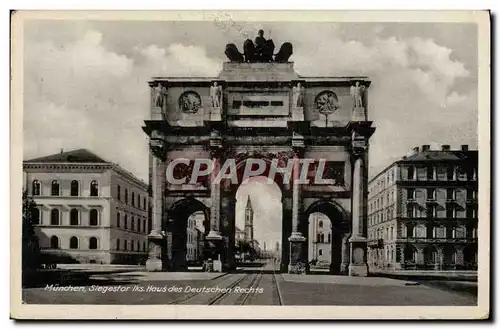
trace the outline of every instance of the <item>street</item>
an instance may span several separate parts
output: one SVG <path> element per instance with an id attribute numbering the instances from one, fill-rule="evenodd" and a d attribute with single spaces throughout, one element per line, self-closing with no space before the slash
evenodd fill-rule
<path id="1" fill-rule="evenodd" d="M 23 289 L 23 299 L 25 303 L 42 304 L 123 304 L 136 305 L 145 304 L 198 305 L 381 305 L 462 305 L 476 305 L 477 301 L 475 296 L 406 281 L 380 277 L 356 277 L 321 275 L 296 275 L 275 273 L 276 265 L 270 262 L 261 267 L 239 268 L 237 273 L 165 272 L 150 273 L 146 272 L 135 272 L 119 273 L 107 276 L 95 276 L 87 281 L 64 286 L 50 285 L 43 287 Z"/>

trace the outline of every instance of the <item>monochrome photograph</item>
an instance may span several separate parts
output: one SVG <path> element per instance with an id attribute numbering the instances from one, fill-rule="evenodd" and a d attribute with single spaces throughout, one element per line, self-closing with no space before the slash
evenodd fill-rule
<path id="1" fill-rule="evenodd" d="M 485 319 L 489 317 L 490 261 L 490 19 L 488 11 L 351 12 L 139 11 L 134 12 L 16 11 L 12 12 L 11 201 L 11 315 L 18 319 L 41 319 Z"/>

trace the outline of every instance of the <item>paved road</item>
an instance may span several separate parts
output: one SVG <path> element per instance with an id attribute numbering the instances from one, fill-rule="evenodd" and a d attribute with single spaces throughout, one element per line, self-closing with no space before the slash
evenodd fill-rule
<path id="1" fill-rule="evenodd" d="M 23 299 L 26 303 L 47 304 L 179 304 L 206 305 L 398 305 L 476 305 L 477 301 L 474 297 L 421 285 L 408 285 L 405 281 L 381 278 L 358 278 L 319 276 L 305 276 L 282 275 L 274 273 L 275 264 L 269 263 L 260 268 L 241 268 L 239 273 L 216 276 L 186 276 L 187 280 L 180 280 L 178 275 L 165 275 L 166 280 L 158 280 L 162 275 L 157 275 L 148 280 L 139 275 L 117 276 L 113 278 L 98 278 L 82 284 L 64 287 L 67 291 L 56 291 L 56 287 L 23 289 Z"/>

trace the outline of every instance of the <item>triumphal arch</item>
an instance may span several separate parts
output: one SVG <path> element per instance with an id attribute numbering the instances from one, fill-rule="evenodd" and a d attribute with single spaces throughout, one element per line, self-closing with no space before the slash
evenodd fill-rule
<path id="1" fill-rule="evenodd" d="M 186 219 L 195 212 L 202 212 L 205 217 L 205 246 L 204 257 L 221 260 L 224 272 L 235 269 L 235 215 L 236 191 L 246 173 L 268 176 L 280 187 L 282 194 L 282 241 L 281 270 L 293 273 L 306 273 L 308 269 L 307 259 L 308 237 L 308 217 L 312 212 L 321 212 L 330 218 L 332 225 L 331 273 L 366 277 L 368 271 L 366 262 L 367 178 L 369 139 L 375 130 L 367 116 L 369 80 L 365 77 L 307 77 L 298 75 L 294 69 L 294 63 L 287 60 L 293 52 L 292 43 L 285 42 L 275 55 L 273 42 L 260 35 L 254 43 L 250 40 L 245 41 L 242 54 L 234 44 L 227 44 L 225 53 L 228 58 L 218 76 L 197 78 L 187 77 L 155 77 L 149 83 L 151 90 L 151 118 L 145 122 L 143 129 L 149 137 L 150 149 L 150 174 L 152 214 L 148 261 L 146 265 L 149 271 L 181 271 L 186 269 Z"/>

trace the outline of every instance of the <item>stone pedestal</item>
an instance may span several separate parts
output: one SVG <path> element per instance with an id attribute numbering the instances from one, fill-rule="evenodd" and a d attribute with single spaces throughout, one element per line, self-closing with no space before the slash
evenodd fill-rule
<path id="1" fill-rule="evenodd" d="M 221 108 L 219 107 L 210 107 L 209 110 L 208 120 L 211 121 L 221 121 L 222 119 L 222 115 Z"/>
<path id="2" fill-rule="evenodd" d="M 148 258 L 146 262 L 146 269 L 151 272 L 156 271 L 162 271 L 163 267 L 163 262 L 161 258 L 162 251 L 162 247 L 164 240 L 161 232 L 156 231 L 152 231 L 148 236 L 149 251 Z"/>
<path id="3" fill-rule="evenodd" d="M 349 276 L 360 276 L 364 277 L 368 276 L 368 266 L 366 261 L 366 257 L 367 243 L 366 239 L 362 237 L 354 237 L 349 239 L 351 259 L 349 266 Z"/>
<path id="4" fill-rule="evenodd" d="M 293 107 L 292 112 L 292 121 L 304 121 L 304 111 L 303 107 Z"/>
<path id="5" fill-rule="evenodd" d="M 353 110 L 352 115 L 351 122 L 356 122 L 367 121 L 367 119 L 365 109 L 364 107 L 355 107 Z"/>
<path id="6" fill-rule="evenodd" d="M 306 274 L 307 268 L 307 263 L 304 259 L 303 255 L 306 241 L 306 238 L 299 232 L 293 232 L 289 238 L 290 248 L 290 261 L 288 267 L 288 273 L 293 274 Z"/>

